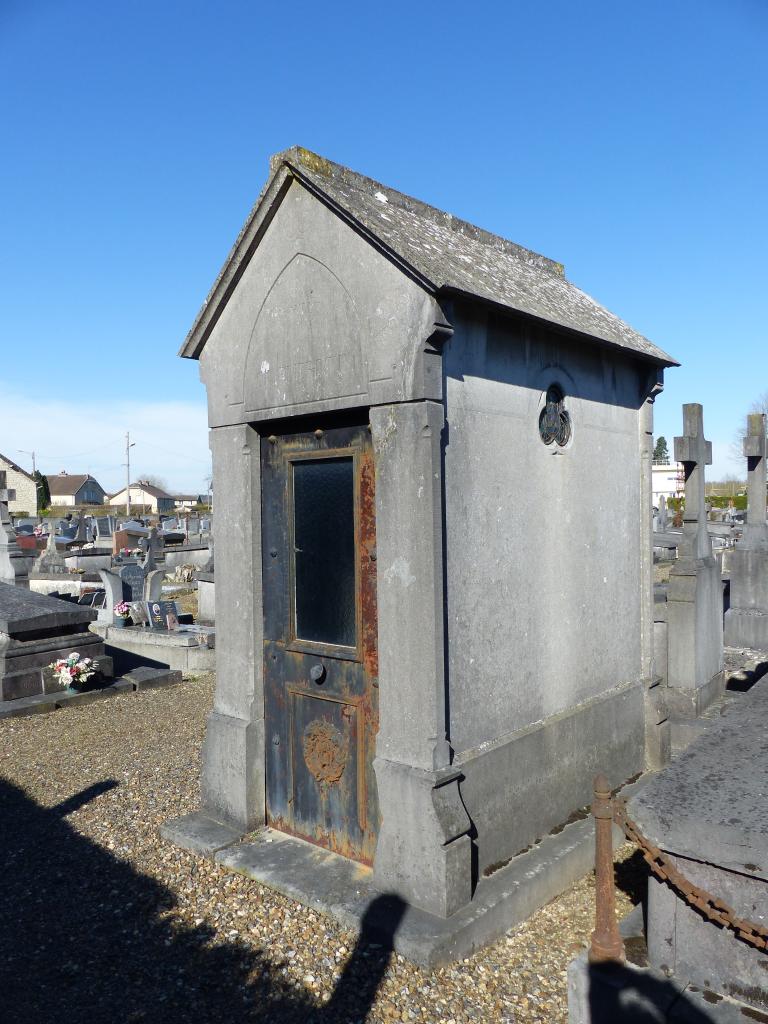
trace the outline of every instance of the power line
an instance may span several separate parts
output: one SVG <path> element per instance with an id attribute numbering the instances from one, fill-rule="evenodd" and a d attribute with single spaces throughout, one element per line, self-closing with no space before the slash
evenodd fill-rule
<path id="1" fill-rule="evenodd" d="M 78 453 L 56 454 L 41 453 L 36 450 L 36 455 L 38 459 L 72 459 L 85 457 L 103 450 L 117 443 L 117 439 L 113 439 L 105 444 L 84 452 Z"/>

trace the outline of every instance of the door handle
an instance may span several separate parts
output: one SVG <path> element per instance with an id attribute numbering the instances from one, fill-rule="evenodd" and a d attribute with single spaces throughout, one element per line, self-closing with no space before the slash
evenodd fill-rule
<path id="1" fill-rule="evenodd" d="M 326 670 L 324 665 L 320 664 L 316 664 L 311 667 L 309 675 L 311 680 L 318 685 L 322 685 L 326 677 Z"/>

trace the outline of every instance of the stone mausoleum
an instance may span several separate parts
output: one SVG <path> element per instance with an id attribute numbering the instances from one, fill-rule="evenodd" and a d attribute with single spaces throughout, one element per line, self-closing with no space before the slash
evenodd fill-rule
<path id="1" fill-rule="evenodd" d="M 424 934 L 463 930 L 464 938 L 437 956 L 456 955 L 499 932 L 589 868 L 588 822 L 567 823 L 588 803 L 597 766 L 618 783 L 665 759 L 665 727 L 652 653 L 651 500 L 652 404 L 671 358 L 568 281 L 561 265 L 297 147 L 272 158 L 271 175 L 180 353 L 198 361 L 207 392 L 217 514 L 217 684 L 204 747 L 201 813 L 165 826 L 166 836 L 212 854 L 260 826 L 284 854 L 259 876 L 301 898 L 323 900 L 323 871 L 296 868 L 303 851 L 321 865 L 353 864 L 356 891 L 397 893 Z M 530 882 L 508 882 L 523 859 Z M 548 843 L 548 862 L 527 860 Z"/>

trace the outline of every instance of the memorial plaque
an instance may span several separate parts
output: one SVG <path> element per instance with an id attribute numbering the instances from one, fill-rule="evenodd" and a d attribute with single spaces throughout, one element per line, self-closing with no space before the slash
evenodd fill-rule
<path id="1" fill-rule="evenodd" d="M 143 599 L 144 583 L 144 573 L 141 567 L 134 563 L 125 564 L 118 573 L 123 584 L 125 599 L 130 602 L 135 601 L 140 601 Z"/>
<path id="2" fill-rule="evenodd" d="M 164 600 L 145 603 L 148 614 L 150 627 L 154 629 L 160 629 L 165 630 L 169 628 L 168 622 L 168 618 L 172 617 L 171 621 L 178 623 L 178 613 L 175 601 Z"/>
<path id="3" fill-rule="evenodd" d="M 95 519 L 97 531 L 99 537 L 109 537 L 112 533 L 110 521 L 110 517 L 98 517 Z"/>

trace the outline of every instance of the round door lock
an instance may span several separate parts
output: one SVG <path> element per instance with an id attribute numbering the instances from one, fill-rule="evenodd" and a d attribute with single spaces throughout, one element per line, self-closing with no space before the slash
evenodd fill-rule
<path id="1" fill-rule="evenodd" d="M 321 664 L 316 664 L 311 667 L 310 672 L 310 677 L 313 682 L 319 685 L 323 683 L 326 677 L 326 668 Z"/>

